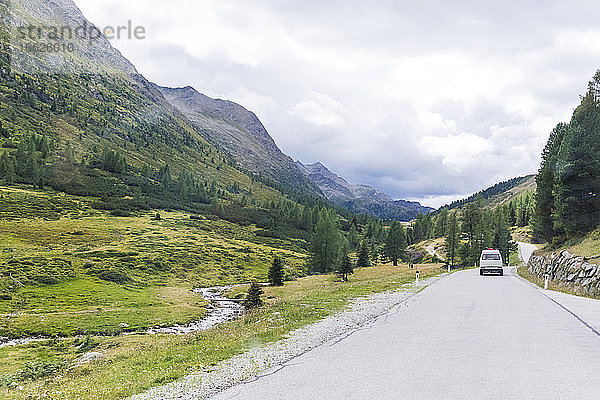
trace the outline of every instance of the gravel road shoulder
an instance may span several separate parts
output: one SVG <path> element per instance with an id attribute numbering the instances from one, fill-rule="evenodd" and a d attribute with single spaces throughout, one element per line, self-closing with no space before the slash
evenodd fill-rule
<path id="1" fill-rule="evenodd" d="M 333 340 L 340 340 L 365 327 L 398 308 L 407 304 L 418 296 L 421 289 L 438 281 L 449 274 L 443 274 L 420 281 L 419 286 L 409 285 L 399 290 L 379 293 L 355 299 L 346 310 L 327 317 L 318 322 L 291 332 L 288 338 L 253 349 L 224 361 L 214 366 L 190 375 L 178 381 L 166 385 L 153 388 L 144 393 L 131 397 L 131 400 L 162 399 L 205 399 L 221 391 L 241 382 L 257 378 L 260 374 L 274 367 L 284 368 L 286 363 L 308 351 Z"/>

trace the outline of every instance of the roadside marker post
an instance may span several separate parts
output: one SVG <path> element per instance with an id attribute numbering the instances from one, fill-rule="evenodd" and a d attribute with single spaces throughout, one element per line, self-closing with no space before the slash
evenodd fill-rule
<path id="1" fill-rule="evenodd" d="M 448 264 L 448 273 L 452 272 L 451 271 L 451 266 L 452 265 Z"/>
<path id="2" fill-rule="evenodd" d="M 545 278 L 544 289 L 546 290 L 548 289 L 549 281 L 549 274 L 547 273 L 545 274 Z"/>
<path id="3" fill-rule="evenodd" d="M 415 285 L 418 285 L 419 281 L 419 277 L 420 277 L 419 271 L 416 271 L 416 276 Z"/>

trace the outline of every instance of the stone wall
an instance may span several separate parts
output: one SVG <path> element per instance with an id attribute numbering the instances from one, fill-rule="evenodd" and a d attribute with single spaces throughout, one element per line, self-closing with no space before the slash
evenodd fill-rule
<path id="1" fill-rule="evenodd" d="M 534 253 L 529 260 L 527 267 L 531 273 L 543 280 L 546 273 L 550 274 L 550 279 L 552 283 L 567 289 L 577 294 L 598 297 L 600 296 L 600 269 L 598 265 L 590 262 L 591 261 L 600 262 L 597 257 L 588 259 L 568 253 L 568 251 L 564 250 L 557 253 L 542 254 Z"/>

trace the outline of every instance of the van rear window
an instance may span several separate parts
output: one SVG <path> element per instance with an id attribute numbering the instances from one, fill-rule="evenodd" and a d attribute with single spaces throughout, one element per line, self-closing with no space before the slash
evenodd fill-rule
<path id="1" fill-rule="evenodd" d="M 483 254 L 481 259 L 484 260 L 500 260 L 500 255 L 498 254 Z"/>

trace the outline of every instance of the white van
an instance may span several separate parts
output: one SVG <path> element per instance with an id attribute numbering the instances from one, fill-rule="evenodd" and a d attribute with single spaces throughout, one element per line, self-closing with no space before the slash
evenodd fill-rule
<path id="1" fill-rule="evenodd" d="M 499 250 L 493 249 L 486 249 L 482 251 L 480 259 L 480 270 L 479 268 L 480 275 L 484 275 L 484 273 L 498 273 L 501 277 L 503 274 L 503 264 L 501 255 Z"/>

